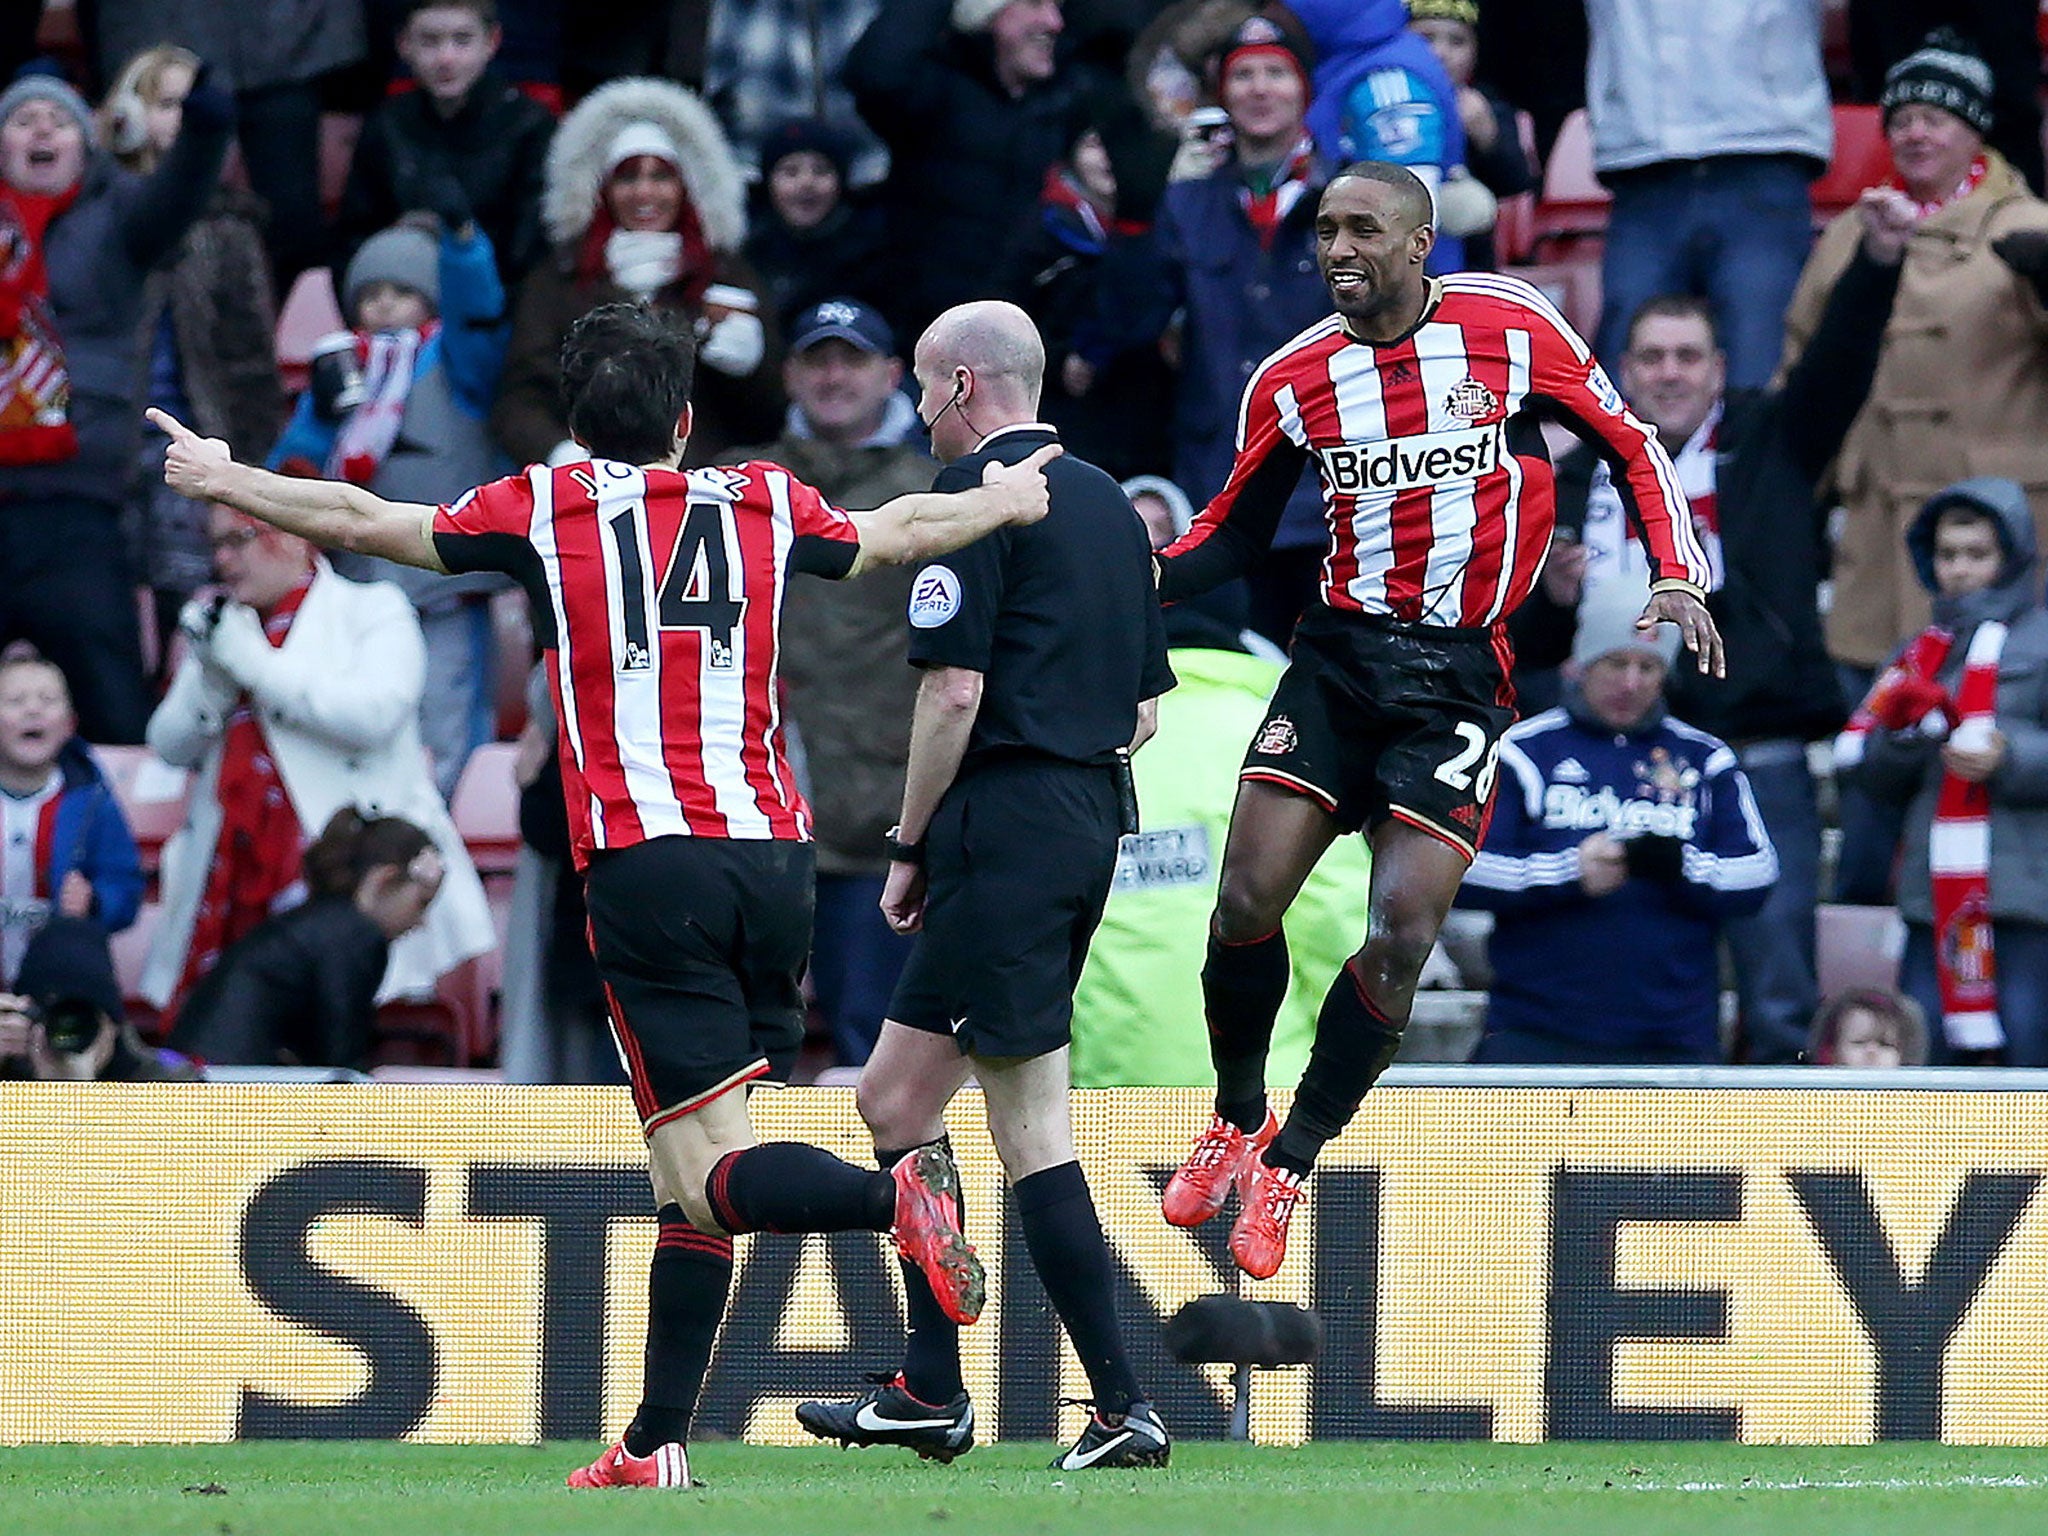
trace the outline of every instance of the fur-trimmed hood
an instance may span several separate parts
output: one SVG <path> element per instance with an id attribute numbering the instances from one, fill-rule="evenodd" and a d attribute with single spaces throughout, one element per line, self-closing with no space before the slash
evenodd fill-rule
<path id="1" fill-rule="evenodd" d="M 738 162 L 715 116 L 694 93 L 670 81 L 652 78 L 623 78 L 608 83 L 586 97 L 560 124 L 548 151 L 541 216 L 551 240 L 560 246 L 580 240 L 592 221 L 605 178 L 604 154 L 619 131 L 634 121 L 652 122 L 672 139 L 681 151 L 683 180 L 709 246 L 717 252 L 736 252 L 745 241 L 744 183 Z"/>

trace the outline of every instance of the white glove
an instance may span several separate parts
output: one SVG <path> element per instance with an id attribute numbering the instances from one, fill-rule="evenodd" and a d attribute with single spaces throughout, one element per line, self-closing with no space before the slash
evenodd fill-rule
<path id="1" fill-rule="evenodd" d="M 1452 237 L 1462 237 L 1481 233 L 1494 227 L 1499 203 L 1493 194 L 1463 166 L 1454 168 L 1436 192 L 1438 220 L 1442 233 Z"/>
<path id="2" fill-rule="evenodd" d="M 262 622 L 253 609 L 244 604 L 231 602 L 225 606 L 214 628 L 208 648 L 210 660 L 244 687 L 254 692 L 274 668 L 279 653 L 270 643 Z"/>
<path id="3" fill-rule="evenodd" d="M 204 597 L 193 597 L 182 606 L 176 627 L 202 655 L 207 651 L 217 622 L 226 605 L 226 599 L 218 594 Z"/>
<path id="4" fill-rule="evenodd" d="M 589 450 L 572 438 L 564 438 L 550 449 L 544 460 L 547 467 L 554 468 L 588 461 L 591 456 Z"/>
<path id="5" fill-rule="evenodd" d="M 765 327 L 758 315 L 734 311 L 712 325 L 700 343 L 698 357 L 703 363 L 729 376 L 746 377 L 758 368 L 765 354 Z"/>

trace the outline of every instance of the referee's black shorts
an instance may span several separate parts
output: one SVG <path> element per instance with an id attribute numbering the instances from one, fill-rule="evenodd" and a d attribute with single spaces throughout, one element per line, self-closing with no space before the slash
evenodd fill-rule
<path id="1" fill-rule="evenodd" d="M 808 842 L 663 836 L 593 857 L 586 876 L 592 948 L 638 1113 L 647 1132 L 755 1078 L 786 1082 L 804 1037 L 800 981 L 810 946 L 814 897 L 814 852 Z"/>
<path id="2" fill-rule="evenodd" d="M 1073 994 L 1113 879 L 1120 833 L 1114 770 L 1026 756 L 976 768 L 949 789 L 926 835 L 928 885 L 923 925 L 893 997 L 889 1017 L 925 1032 L 953 1035 L 963 1052 L 982 1057 L 1036 1057 L 1070 1044 Z"/>

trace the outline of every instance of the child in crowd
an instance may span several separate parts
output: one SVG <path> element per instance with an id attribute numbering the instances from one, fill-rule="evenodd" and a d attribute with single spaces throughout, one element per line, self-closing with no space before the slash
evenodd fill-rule
<path id="1" fill-rule="evenodd" d="M 386 100 L 367 117 L 352 159 L 338 222 L 342 267 L 375 234 L 409 211 L 432 210 L 452 227 L 474 220 L 488 237 L 502 279 L 508 290 L 545 251 L 539 215 L 547 148 L 555 128 L 551 113 L 490 70 L 502 39 L 493 0 L 409 0 L 396 48 L 418 88 Z"/>
<path id="2" fill-rule="evenodd" d="M 1881 1069 L 1925 1065 L 1927 1054 L 1926 1022 L 1918 1003 L 1893 989 L 1865 987 L 1845 991 L 1826 1002 L 1814 1018 L 1807 1058 L 1813 1065 Z"/>
<path id="3" fill-rule="evenodd" d="M 1465 169 L 1498 200 L 1536 189 L 1539 179 L 1522 142 L 1514 108 L 1474 80 L 1478 54 L 1479 0 L 1409 0 L 1410 27 L 1430 45 L 1455 88 L 1457 112 L 1465 132 Z M 1466 237 L 1466 263 L 1471 270 L 1493 270 L 1500 264 L 1491 227 Z"/>
<path id="4" fill-rule="evenodd" d="M 802 311 L 835 296 L 851 296 L 874 302 L 889 295 L 883 251 L 886 236 L 878 208 L 849 198 L 847 185 L 852 147 L 848 139 L 824 121 L 803 119 L 781 123 L 761 145 L 762 175 L 753 195 L 745 253 L 760 278 L 760 296 L 785 331 Z"/>
<path id="5" fill-rule="evenodd" d="M 335 399 L 320 368 L 271 456 L 271 468 L 357 483 L 390 500 L 428 504 L 444 503 L 510 469 L 488 432 L 487 421 L 505 357 L 504 298 L 489 237 L 473 222 L 447 229 L 411 215 L 365 242 L 346 270 L 340 298 L 354 332 L 353 362 L 360 375 L 360 404 Z M 450 798 L 470 752 L 493 735 L 494 648 L 487 597 L 508 584 L 497 574 L 445 576 L 368 557 L 336 553 L 333 566 L 356 580 L 385 580 L 403 589 L 418 613 L 427 644 L 427 673 L 419 724 L 443 799 Z"/>
<path id="6" fill-rule="evenodd" d="M 119 931 L 135 921 L 144 883 L 138 851 L 121 809 L 87 746 L 77 737 L 69 690 L 62 672 L 25 642 L 15 642 L 0 653 L 0 972 L 10 984 L 17 975 L 32 937 L 54 914 L 95 920 L 104 932 Z"/>
<path id="7" fill-rule="evenodd" d="M 1876 798 L 1907 808 L 1897 904 L 1908 929 L 1900 985 L 1940 1027 L 1930 1053 L 1937 1064 L 1997 1060 L 2016 1066 L 2048 1066 L 2048 873 L 2039 851 L 2048 844 L 2048 614 L 2041 606 L 2034 525 L 2025 488 L 2008 479 L 1977 477 L 1950 485 L 1926 502 L 1905 536 L 1914 567 L 1933 598 L 1933 625 L 1906 646 L 1879 678 L 1837 743 L 1837 765 Z"/>

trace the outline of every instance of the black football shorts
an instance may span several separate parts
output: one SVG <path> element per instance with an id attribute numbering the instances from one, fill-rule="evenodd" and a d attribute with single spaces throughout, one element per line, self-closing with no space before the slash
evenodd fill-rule
<path id="1" fill-rule="evenodd" d="M 892 999 L 889 1018 L 927 1032 L 953 1035 L 963 1053 L 984 1057 L 1036 1057 L 1070 1044 L 1073 994 L 1114 877 L 1120 834 L 1116 781 L 1111 769 L 1026 757 L 976 769 L 948 790 L 926 835 L 927 895 L 923 924 Z"/>
<path id="2" fill-rule="evenodd" d="M 786 1083 L 802 1042 L 804 1013 L 800 984 L 811 941 L 814 900 L 814 854 L 811 844 L 787 840 L 744 840 L 665 836 L 594 856 L 586 876 L 592 947 L 620 1054 L 630 1078 L 636 1110 L 646 1133 L 756 1078 Z"/>
<path id="3" fill-rule="evenodd" d="M 1500 738 L 1515 718 L 1506 638 L 1485 630 L 1413 625 L 1314 605 L 1296 629 L 1289 663 L 1244 761 L 1241 780 L 1272 784 L 1312 798 L 1349 830 L 1374 827 L 1387 818 L 1403 820 L 1446 841 L 1470 859 L 1483 835 L 1491 807 Z"/>

